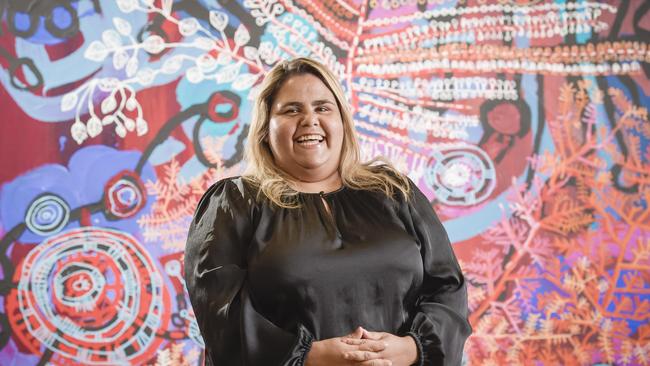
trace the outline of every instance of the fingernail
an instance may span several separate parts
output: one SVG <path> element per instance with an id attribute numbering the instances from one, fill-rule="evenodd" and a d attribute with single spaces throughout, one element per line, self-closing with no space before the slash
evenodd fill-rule
<path id="1" fill-rule="evenodd" d="M 345 358 L 343 359 L 349 359 L 350 357 L 349 353 L 344 353 L 343 357 Z"/>

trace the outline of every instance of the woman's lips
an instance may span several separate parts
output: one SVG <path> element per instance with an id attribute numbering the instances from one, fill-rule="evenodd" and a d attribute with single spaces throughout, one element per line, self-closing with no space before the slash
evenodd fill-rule
<path id="1" fill-rule="evenodd" d="M 320 140 L 314 139 L 309 139 L 302 141 L 300 141 L 296 140 L 295 143 L 300 147 L 306 149 L 315 149 L 325 145 L 326 141 L 326 139 L 322 136 L 320 136 Z"/>

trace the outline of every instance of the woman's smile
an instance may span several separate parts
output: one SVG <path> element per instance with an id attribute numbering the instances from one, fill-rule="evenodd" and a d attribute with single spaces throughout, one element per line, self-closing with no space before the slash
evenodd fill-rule
<path id="1" fill-rule="evenodd" d="M 274 158 L 279 167 L 298 180 L 312 181 L 330 176 L 338 171 L 343 141 L 343 125 L 340 111 L 333 93 L 319 78 L 311 74 L 301 74 L 289 77 L 278 90 L 271 108 L 269 124 L 269 143 Z"/>

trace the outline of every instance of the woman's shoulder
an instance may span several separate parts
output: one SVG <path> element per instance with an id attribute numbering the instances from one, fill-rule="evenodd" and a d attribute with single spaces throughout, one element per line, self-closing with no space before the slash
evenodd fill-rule
<path id="1" fill-rule="evenodd" d="M 390 181 L 394 184 L 394 188 L 392 198 L 399 202 L 404 202 L 412 198 L 414 191 L 417 187 L 416 185 L 407 174 L 401 172 L 394 166 L 388 163 L 381 162 L 377 164 L 368 165 L 367 168 L 370 172 L 381 176 L 383 180 Z"/>
<path id="2" fill-rule="evenodd" d="M 239 219 L 247 218 L 252 219 L 259 208 L 254 198 L 250 193 L 244 178 L 239 176 L 235 176 L 220 179 L 212 184 L 203 194 L 197 204 L 193 218 L 193 222 L 199 222 L 204 216 L 212 217 L 225 212 L 230 216 Z"/>
<path id="3" fill-rule="evenodd" d="M 245 176 L 236 175 L 238 176 L 224 177 L 213 183 L 205 193 L 211 192 L 214 194 L 225 194 L 232 198 L 237 197 L 245 199 L 254 198 L 256 189 L 253 181 Z"/>
<path id="4" fill-rule="evenodd" d="M 205 192 L 198 205 L 207 204 L 210 202 L 221 202 L 227 204 L 235 204 L 238 206 L 246 206 L 250 207 L 255 205 L 256 201 L 254 192 L 253 183 L 243 176 L 233 176 L 222 178 L 212 184 Z"/>

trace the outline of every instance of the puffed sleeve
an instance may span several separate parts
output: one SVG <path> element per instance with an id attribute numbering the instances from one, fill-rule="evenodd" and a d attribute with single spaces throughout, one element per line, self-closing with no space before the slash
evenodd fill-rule
<path id="1" fill-rule="evenodd" d="M 465 281 L 445 230 L 425 195 L 411 182 L 412 194 L 406 205 L 411 223 L 411 230 L 419 243 L 424 267 L 423 283 L 418 295 L 415 308 L 409 318 L 410 326 L 406 334 L 410 335 L 415 339 L 418 349 L 418 366 L 446 365 L 460 365 L 465 341 L 472 331 L 467 318 L 468 314 L 467 295 Z"/>
<path id="2" fill-rule="evenodd" d="M 264 317 L 254 308 L 249 294 L 247 282 L 247 248 L 254 231 L 251 224 L 254 210 L 252 198 L 246 195 L 242 180 L 225 179 L 214 184 L 204 195 L 200 201 L 190 226 L 185 253 L 185 280 L 191 303 L 206 346 L 206 365 L 224 366 L 239 365 L 263 366 L 271 365 L 302 366 L 314 338 L 307 329 L 300 325 L 293 333 L 280 328 Z"/>

